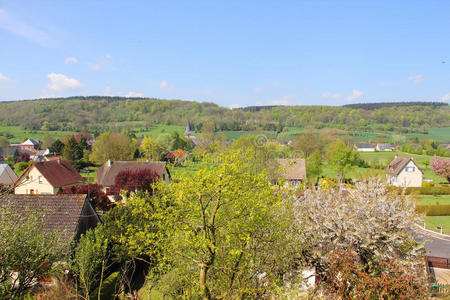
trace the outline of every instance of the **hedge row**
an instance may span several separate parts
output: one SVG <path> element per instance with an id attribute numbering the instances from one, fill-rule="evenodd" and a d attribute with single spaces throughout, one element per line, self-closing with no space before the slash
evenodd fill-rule
<path id="1" fill-rule="evenodd" d="M 412 187 L 406 188 L 406 194 L 410 194 L 431 195 L 450 195 L 450 186 L 448 185 L 437 185 L 433 186 L 415 187 Z M 400 194 L 403 190 L 404 189 L 400 187 L 390 187 L 391 190 L 397 190 Z"/>
<path id="2" fill-rule="evenodd" d="M 450 216 L 450 204 L 442 204 L 438 205 L 416 205 L 416 211 L 420 213 L 424 213 L 427 216 Z"/>

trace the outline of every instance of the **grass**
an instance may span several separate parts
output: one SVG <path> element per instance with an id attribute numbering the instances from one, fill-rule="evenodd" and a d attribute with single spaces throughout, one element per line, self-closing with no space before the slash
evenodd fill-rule
<path id="1" fill-rule="evenodd" d="M 438 230 L 437 227 L 442 225 L 443 229 L 443 233 L 446 234 L 450 234 L 450 216 L 426 216 L 425 218 L 426 228 L 433 231 L 440 232 L 439 228 Z M 422 224 L 418 224 L 422 226 L 424 225 Z"/>
<path id="2" fill-rule="evenodd" d="M 423 205 L 429 205 L 446 204 L 450 204 L 450 195 L 419 195 L 418 198 L 418 202 L 416 203 Z"/>
<path id="3" fill-rule="evenodd" d="M 25 130 L 17 126 L 0 126 L 0 133 L 4 133 L 8 132 L 14 136 L 8 139 L 12 143 L 19 143 L 24 141 L 29 138 L 38 139 L 43 141 L 46 136 L 51 136 L 56 139 L 66 135 L 71 135 L 76 134 L 76 132 L 68 131 L 53 131 L 31 130 Z"/>
<path id="4" fill-rule="evenodd" d="M 222 131 L 218 133 L 220 133 L 224 134 L 229 140 L 234 140 L 244 136 L 257 135 L 264 135 L 269 139 L 276 139 L 277 135 L 278 134 L 274 131 Z"/>
<path id="5" fill-rule="evenodd" d="M 164 133 L 168 133 L 177 132 L 180 134 L 183 134 L 185 129 L 183 126 L 174 125 L 170 125 L 154 124 L 156 125 L 152 125 L 149 129 L 143 129 L 139 131 L 136 131 L 136 136 L 139 137 L 149 136 L 153 138 L 157 138 L 160 134 Z"/>

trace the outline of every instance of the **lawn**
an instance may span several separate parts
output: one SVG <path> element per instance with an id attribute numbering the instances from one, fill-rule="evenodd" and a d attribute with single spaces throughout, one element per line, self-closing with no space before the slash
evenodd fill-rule
<path id="1" fill-rule="evenodd" d="M 426 228 L 433 231 L 440 232 L 439 228 L 438 230 L 437 227 L 442 225 L 443 229 L 443 233 L 446 234 L 450 234 L 450 216 L 426 216 L 425 218 Z M 424 225 L 422 224 L 418 224 L 422 226 Z"/>
<path id="2" fill-rule="evenodd" d="M 418 198 L 418 202 L 416 203 L 423 205 L 429 205 L 446 204 L 450 204 L 450 195 L 419 195 Z"/>
<path id="3" fill-rule="evenodd" d="M 153 138 L 157 138 L 160 134 L 164 133 L 168 133 L 177 132 L 180 134 L 183 134 L 185 130 L 185 127 L 176 125 L 170 125 L 154 124 L 156 125 L 152 125 L 149 129 L 144 129 L 143 127 L 141 131 L 136 131 L 136 136 L 139 137 L 150 136 Z"/>
<path id="4" fill-rule="evenodd" d="M 25 130 L 17 126 L 0 126 L 0 133 L 4 133 L 8 132 L 14 136 L 8 140 L 12 143 L 19 143 L 24 141 L 29 138 L 38 139 L 42 141 L 44 140 L 46 136 L 51 136 L 56 139 L 66 135 L 71 135 L 76 134 L 76 132 L 68 131 L 53 131 L 31 130 Z"/>

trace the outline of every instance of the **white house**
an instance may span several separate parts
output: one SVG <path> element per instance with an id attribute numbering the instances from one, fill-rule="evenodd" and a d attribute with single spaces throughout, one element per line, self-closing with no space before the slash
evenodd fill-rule
<path id="1" fill-rule="evenodd" d="M 58 160 L 42 162 L 33 162 L 23 173 L 17 180 L 15 184 L 15 194 L 57 194 L 59 190 L 65 187 L 75 185 L 83 184 L 85 180 L 67 160 L 59 159 Z"/>
<path id="2" fill-rule="evenodd" d="M 396 156 L 394 160 L 390 163 L 387 169 L 387 173 L 388 183 L 395 186 L 404 187 L 421 187 L 423 179 L 423 173 L 414 161 L 413 158 L 401 157 Z"/>
<path id="3" fill-rule="evenodd" d="M 374 144 L 370 143 L 358 143 L 356 144 L 355 145 L 355 149 L 359 152 L 373 152 L 375 151 L 375 147 Z"/>
<path id="4" fill-rule="evenodd" d="M 376 150 L 379 151 L 393 151 L 395 148 L 395 146 L 391 144 L 384 143 L 380 143 L 376 145 Z"/>
<path id="5" fill-rule="evenodd" d="M 0 184 L 7 185 L 12 185 L 16 181 L 18 177 L 17 176 L 14 172 L 9 166 L 8 164 L 0 164 Z"/>

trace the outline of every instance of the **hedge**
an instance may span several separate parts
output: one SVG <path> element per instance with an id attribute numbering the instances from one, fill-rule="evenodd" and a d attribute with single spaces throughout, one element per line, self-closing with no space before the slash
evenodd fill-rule
<path id="1" fill-rule="evenodd" d="M 435 186 L 413 187 L 407 187 L 405 193 L 408 194 L 433 195 L 450 195 L 450 186 L 448 185 L 435 185 Z M 399 187 L 395 187 L 391 186 L 389 189 L 393 191 L 397 190 L 400 194 L 401 192 L 402 194 L 403 188 Z"/>
<path id="2" fill-rule="evenodd" d="M 450 204 L 440 204 L 436 205 L 416 205 L 416 211 L 420 213 L 424 213 L 427 216 L 450 216 Z"/>

